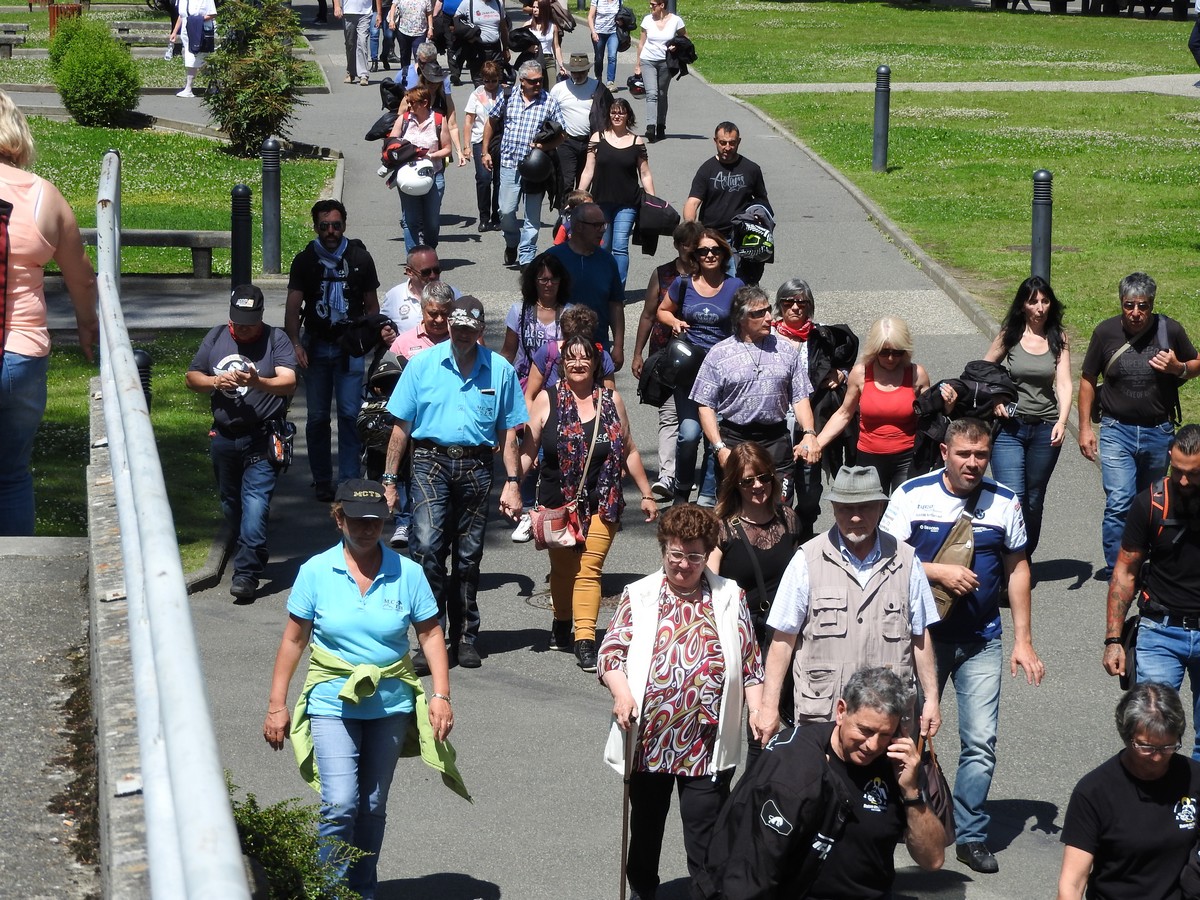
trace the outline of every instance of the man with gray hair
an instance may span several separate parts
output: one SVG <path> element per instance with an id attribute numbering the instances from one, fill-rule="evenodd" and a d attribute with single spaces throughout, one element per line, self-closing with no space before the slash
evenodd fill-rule
<path id="1" fill-rule="evenodd" d="M 504 266 L 527 266 L 537 254 L 537 242 L 543 199 L 554 178 L 553 164 L 549 157 L 564 139 L 565 130 L 544 143 L 533 140 L 550 121 L 566 128 L 560 104 L 544 90 L 544 70 L 539 62 L 529 59 L 518 69 L 519 89 L 510 93 L 506 102 L 495 104 L 484 130 L 482 163 L 491 172 L 499 165 L 499 209 L 505 242 Z M 519 168 L 537 150 L 546 155 L 549 168 L 544 177 L 525 175 Z M 498 160 L 488 151 L 498 120 L 503 128 Z M 524 198 L 523 222 L 518 229 L 516 210 Z"/>
<path id="2" fill-rule="evenodd" d="M 1094 329 L 1082 366 L 1079 396 L 1079 449 L 1087 459 L 1100 462 L 1106 500 L 1102 526 L 1103 567 L 1095 573 L 1098 580 L 1109 580 L 1117 560 L 1126 515 L 1135 495 L 1166 474 L 1168 443 L 1180 418 L 1178 386 L 1200 373 L 1199 354 L 1180 323 L 1154 311 L 1157 285 L 1146 273 L 1135 272 L 1122 279 L 1119 286 L 1121 314 L 1101 321 Z M 1092 423 L 1101 423 L 1099 440 Z"/>
<path id="3" fill-rule="evenodd" d="M 927 627 L 940 620 L 924 569 L 913 548 L 878 529 L 887 502 L 874 467 L 841 467 L 828 494 L 836 525 L 805 544 L 786 569 L 766 623 L 773 633 L 766 656 L 763 704 L 754 720 L 768 737 L 780 728 L 780 699 L 789 670 L 794 678 L 794 724 L 829 721 L 835 715 L 835 702 L 849 676 L 861 665 L 885 666 L 898 674 L 907 686 L 918 680 L 924 697 L 918 732 L 932 737 L 940 726 L 939 696 L 935 658 Z"/>
<path id="4" fill-rule="evenodd" d="M 738 784 L 717 819 L 704 871 L 695 884 L 698 896 L 708 900 L 754 900 L 758 898 L 823 897 L 888 898 L 895 875 L 894 850 L 902 838 L 912 859 L 924 870 L 938 870 L 944 862 L 945 831 L 919 784 L 919 752 L 903 723 L 913 699 L 906 683 L 888 667 L 863 668 L 851 675 L 835 705 L 834 721 L 797 727 L 776 737 Z"/>

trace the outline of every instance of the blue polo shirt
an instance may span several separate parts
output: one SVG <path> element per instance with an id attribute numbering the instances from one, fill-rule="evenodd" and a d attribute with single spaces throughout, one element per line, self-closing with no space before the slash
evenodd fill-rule
<path id="1" fill-rule="evenodd" d="M 302 564 L 286 605 L 290 614 L 312 622 L 312 642 L 353 665 L 370 664 L 385 667 L 399 660 L 409 649 L 408 629 L 412 624 L 437 617 L 437 606 L 421 567 L 384 546 L 381 568 L 366 593 L 362 594 L 348 568 L 341 542 Z M 372 719 L 414 711 L 412 689 L 397 678 L 381 679 L 374 695 L 355 704 L 336 697 L 346 680 L 343 676 L 313 687 L 308 702 L 308 714 L 355 719 Z"/>
<path id="2" fill-rule="evenodd" d="M 431 440 L 442 445 L 497 446 L 497 433 L 527 422 L 528 414 L 518 378 L 511 364 L 488 348 L 477 347 L 474 368 L 467 374 L 459 372 L 454 356 L 452 339 L 423 351 L 408 362 L 386 409 L 398 419 L 411 422 L 410 438 Z"/>

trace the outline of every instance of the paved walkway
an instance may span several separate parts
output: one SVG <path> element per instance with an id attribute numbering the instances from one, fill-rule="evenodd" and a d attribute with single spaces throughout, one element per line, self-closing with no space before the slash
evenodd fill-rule
<path id="1" fill-rule="evenodd" d="M 477 800 L 471 808 L 449 794 L 416 763 L 404 763 L 393 789 L 391 821 L 381 860 L 381 898 L 455 900 L 511 896 L 528 900 L 592 900 L 617 894 L 621 780 L 599 761 L 611 704 L 606 692 L 567 656 L 545 651 L 550 607 L 543 582 L 547 559 L 531 545 L 512 545 L 507 525 L 493 521 L 482 566 L 483 669 L 452 672 L 460 763 Z M 1098 522 L 1102 499 L 1098 473 L 1068 445 L 1052 482 L 1035 599 L 1034 638 L 1050 674 L 1038 690 L 1006 678 L 990 843 L 999 854 L 1000 875 L 977 877 L 951 859 L 940 874 L 918 874 L 901 851 L 896 897 L 1006 899 L 1050 894 L 1061 855 L 1056 836 L 1069 793 L 1077 778 L 1119 748 L 1110 723 L 1118 687 L 1099 671 L 1103 587 L 1088 580 L 1098 557 Z M 717 120 L 732 119 L 742 128 L 744 154 L 761 164 L 779 218 L 777 262 L 766 271 L 768 286 L 799 275 L 814 285 L 820 320 L 849 323 L 861 334 L 883 313 L 905 316 L 916 338 L 916 357 L 936 378 L 957 372 L 988 344 L 971 317 L 902 249 L 904 236 L 883 234 L 844 184 L 805 154 L 794 140 L 732 96 L 740 87 L 717 90 L 694 76 L 672 84 L 669 139 L 649 149 L 656 192 L 682 207 L 694 169 L 713 152 L 710 133 Z M 220 746 L 234 781 L 266 802 L 292 797 L 315 801 L 298 779 L 289 754 L 271 754 L 260 737 L 272 660 L 284 622 L 287 590 L 301 561 L 336 540 L 324 511 L 313 502 L 302 445 L 294 469 L 282 480 L 273 509 L 273 552 L 264 596 L 250 606 L 232 605 L 226 584 L 192 598 Z M 313 44 L 334 85 L 332 95 L 311 97 L 296 120 L 295 138 L 341 148 L 346 156 L 345 191 L 351 236 L 363 238 L 375 256 L 385 287 L 400 279 L 403 256 L 396 199 L 374 174 L 379 146 L 359 140 L 380 111 L 376 87 L 341 86 L 341 33 L 331 28 L 313 32 Z M 502 239 L 475 231 L 472 175 L 455 169 L 448 180 L 440 251 L 447 281 L 484 298 L 490 322 L 488 344 L 499 346 L 503 311 L 518 295 L 515 274 L 501 268 Z M 124 287 L 131 325 L 153 327 L 212 324 L 225 317 L 225 286 L 129 278 Z M 606 572 L 605 594 L 658 566 L 652 528 L 639 521 L 632 506 Z M 669 823 L 662 866 L 665 900 L 686 897 L 685 868 L 677 819 Z M 626 396 L 649 470 L 656 470 L 653 412 L 636 404 L 632 378 L 622 371 L 617 386 Z M 172 97 L 149 97 L 141 105 L 149 113 L 204 120 L 199 105 Z M 942 706 L 948 724 L 938 748 L 951 772 L 956 758 L 953 692 Z M 655 261 L 634 252 L 628 298 L 637 299 Z M 281 322 L 284 287 L 276 280 L 266 285 L 270 321 Z M 584 49 L 585 34 L 568 35 L 565 52 Z M 632 347 L 636 308 L 629 309 L 627 346 Z M 627 56 L 617 70 L 619 84 L 631 71 Z M 176 293 L 166 318 L 160 298 Z M 461 108 L 468 90 L 454 91 Z"/>

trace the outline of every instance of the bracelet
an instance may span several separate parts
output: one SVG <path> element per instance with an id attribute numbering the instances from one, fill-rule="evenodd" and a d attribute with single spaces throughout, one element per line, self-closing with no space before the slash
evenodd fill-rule
<path id="1" fill-rule="evenodd" d="M 651 495 L 643 495 L 642 498 L 643 501 L 648 500 L 657 502 L 657 498 Z"/>
<path id="2" fill-rule="evenodd" d="M 274 710 L 268 709 L 268 715 L 273 714 L 280 712 L 286 711 L 287 707 L 286 706 Z"/>
<path id="3" fill-rule="evenodd" d="M 434 692 L 430 695 L 432 699 L 439 699 L 443 700 L 449 704 L 451 704 L 451 699 L 449 695 Z"/>
<path id="4" fill-rule="evenodd" d="M 1122 644 L 1122 640 L 1119 636 L 1117 637 L 1106 637 L 1104 640 L 1104 646 L 1118 645 Z"/>
<path id="5" fill-rule="evenodd" d="M 396 473 L 384 473 L 380 478 L 380 482 L 385 485 L 393 485 L 397 483 L 398 477 Z"/>

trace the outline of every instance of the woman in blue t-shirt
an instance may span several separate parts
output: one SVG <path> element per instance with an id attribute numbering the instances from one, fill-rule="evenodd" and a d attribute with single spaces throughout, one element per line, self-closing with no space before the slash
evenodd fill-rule
<path id="1" fill-rule="evenodd" d="M 739 278 L 727 275 L 725 270 L 733 251 L 724 237 L 714 229 L 706 227 L 693 254 L 697 269 L 697 275 L 678 278 L 672 285 L 657 312 L 658 321 L 671 328 L 675 337 L 680 337 L 701 351 L 700 357 L 719 342 L 733 334 L 730 313 L 733 296 L 744 284 Z M 690 369 L 690 375 L 676 382 L 674 395 L 679 429 L 676 457 L 675 503 L 688 503 L 695 476 L 696 460 L 702 432 L 697 404 L 689 397 L 700 359 L 696 358 Z"/>

